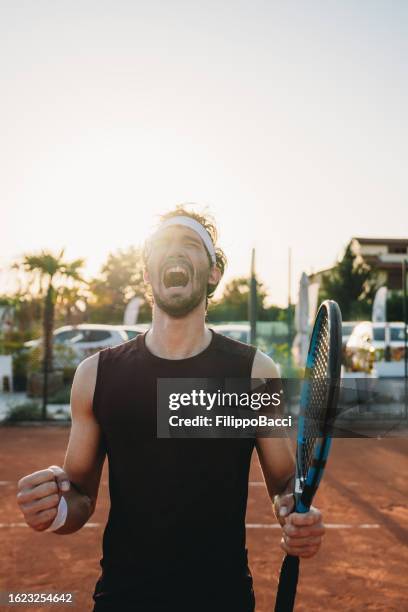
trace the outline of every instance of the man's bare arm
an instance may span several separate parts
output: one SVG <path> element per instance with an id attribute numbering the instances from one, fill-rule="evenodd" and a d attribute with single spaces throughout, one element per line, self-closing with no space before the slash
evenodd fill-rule
<path id="1" fill-rule="evenodd" d="M 28 525 L 37 531 L 43 531 L 51 525 L 57 513 L 57 507 L 62 494 L 68 505 L 67 519 L 64 525 L 54 532 L 60 534 L 67 534 L 78 530 L 85 524 L 94 511 L 105 454 L 101 432 L 92 410 L 93 397 L 95 388 L 99 355 L 95 354 L 83 361 L 77 369 L 72 386 L 71 395 L 72 427 L 63 468 L 53 466 L 26 476 L 19 481 L 18 486 L 19 491 L 17 497 L 20 508 Z"/>
<path id="2" fill-rule="evenodd" d="M 283 494 L 293 490 L 293 481 L 295 469 L 294 456 L 294 451 L 289 436 L 278 438 L 257 438 L 256 445 L 258 455 L 268 492 L 272 501 L 276 495 Z M 280 375 L 277 367 L 271 358 L 259 351 L 256 352 L 252 370 L 252 378 L 261 379 L 279 379 Z"/>
<path id="3" fill-rule="evenodd" d="M 74 378 L 71 395 L 72 426 L 63 468 L 68 476 L 71 483 L 71 489 L 65 496 L 68 506 L 68 512 L 66 524 L 55 532 L 61 534 L 70 533 L 79 529 L 83 526 L 94 512 L 105 455 L 101 432 L 92 409 L 99 355 L 97 354 L 86 359 L 79 365 Z"/>

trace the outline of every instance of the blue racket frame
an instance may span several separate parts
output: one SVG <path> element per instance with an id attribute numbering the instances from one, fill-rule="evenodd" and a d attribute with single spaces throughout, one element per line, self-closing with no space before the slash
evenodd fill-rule
<path id="1" fill-rule="evenodd" d="M 330 419 L 334 419 L 335 415 L 331 408 L 336 406 L 339 387 L 340 367 L 339 350 L 341 350 L 341 314 L 338 305 L 334 301 L 328 300 L 321 305 L 317 314 L 310 342 L 305 371 L 305 377 L 302 388 L 300 402 L 300 415 L 298 421 L 297 450 L 296 457 L 296 475 L 294 496 L 295 500 L 295 512 L 306 513 L 310 508 L 315 493 L 322 478 L 331 446 L 332 438 L 330 434 Z M 300 466 L 305 439 L 305 411 L 308 405 L 311 381 L 309 373 L 314 365 L 314 350 L 318 339 L 323 317 L 327 311 L 331 349 L 328 368 L 327 392 L 328 396 L 327 401 L 329 414 L 327 419 L 328 423 L 315 445 L 313 452 L 312 464 L 308 471 L 305 482 L 301 482 Z"/>

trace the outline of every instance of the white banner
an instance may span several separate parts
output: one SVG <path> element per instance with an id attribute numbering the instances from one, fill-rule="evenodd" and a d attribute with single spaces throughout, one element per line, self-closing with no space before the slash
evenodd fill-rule
<path id="1" fill-rule="evenodd" d="M 300 366 L 304 366 L 307 354 L 309 339 L 309 327 L 308 323 L 309 319 L 309 283 L 307 275 L 303 272 L 301 276 L 299 284 L 298 299 L 295 310 L 295 326 L 297 332 L 292 345 L 292 355 L 295 365 Z"/>
<path id="2" fill-rule="evenodd" d="M 138 316 L 140 307 L 142 300 L 138 297 L 133 297 L 127 305 L 125 311 L 123 325 L 133 325 L 137 323 Z"/>
<path id="3" fill-rule="evenodd" d="M 308 290 L 309 308 L 309 326 L 311 327 L 313 324 L 316 316 L 318 304 L 318 296 L 320 284 L 317 282 L 309 284 Z"/>
<path id="4" fill-rule="evenodd" d="M 381 286 L 377 291 L 374 300 L 372 310 L 372 322 L 386 322 L 387 318 L 386 308 L 387 294 L 388 291 L 386 286 Z"/>

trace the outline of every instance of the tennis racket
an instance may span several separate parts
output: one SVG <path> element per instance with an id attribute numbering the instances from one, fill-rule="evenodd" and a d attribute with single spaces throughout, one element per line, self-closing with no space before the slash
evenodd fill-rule
<path id="1" fill-rule="evenodd" d="M 295 504 L 294 511 L 304 513 L 309 510 L 325 469 L 331 443 L 330 428 L 336 415 L 338 397 L 342 343 L 341 312 L 336 302 L 328 300 L 321 304 L 317 314 L 312 333 L 307 358 L 304 379 L 301 392 L 297 440 L 295 487 L 294 496 Z M 291 612 L 294 606 L 299 572 L 299 557 L 286 555 L 282 565 L 275 607 L 275 612 Z"/>

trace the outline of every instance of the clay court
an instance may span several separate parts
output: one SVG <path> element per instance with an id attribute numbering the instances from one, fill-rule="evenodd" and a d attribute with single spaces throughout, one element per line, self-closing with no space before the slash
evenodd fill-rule
<path id="1" fill-rule="evenodd" d="M 318 556 L 302 563 L 296 610 L 307 610 L 332 612 L 381 611 L 387 612 L 408 610 L 408 582 L 406 578 L 408 563 L 408 508 L 406 476 L 408 469 L 408 441 L 407 437 L 383 439 L 335 439 L 329 467 L 315 503 L 324 510 L 327 533 L 323 547 Z M 92 592 L 98 575 L 102 533 L 108 510 L 107 472 L 105 467 L 96 511 L 89 524 L 78 533 L 68 536 L 35 533 L 24 525 L 15 501 L 16 483 L 21 476 L 52 464 L 62 464 L 69 431 L 67 427 L 1 427 L 0 432 L 0 536 L 1 542 L 0 591 L 42 591 L 73 592 L 75 596 L 75 608 L 84 612 L 92 609 Z M 282 557 L 279 547 L 280 531 L 273 516 L 255 455 L 251 471 L 247 523 L 247 541 L 257 600 L 257 612 L 270 612 L 273 608 L 278 572 Z M 29 607 L 2 606 L 2 610 L 40 610 L 73 609 L 69 606 L 51 605 L 39 607 L 34 605 Z"/>

